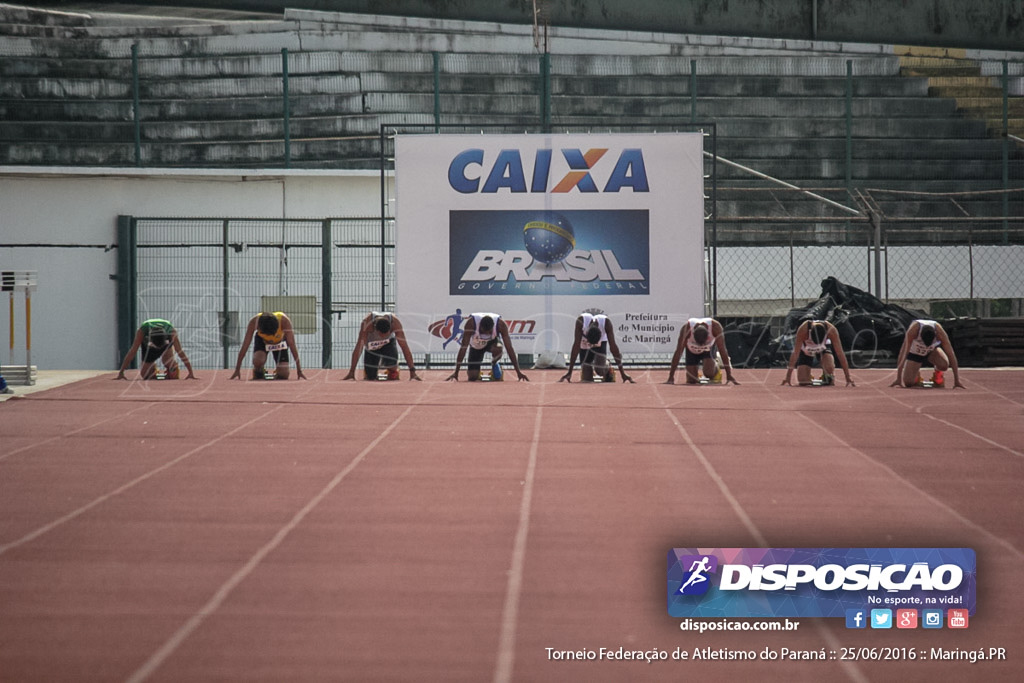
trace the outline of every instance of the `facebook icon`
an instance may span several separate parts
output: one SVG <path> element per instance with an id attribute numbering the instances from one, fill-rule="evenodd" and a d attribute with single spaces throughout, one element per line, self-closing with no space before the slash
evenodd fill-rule
<path id="1" fill-rule="evenodd" d="M 846 609 L 846 627 L 854 629 L 864 629 L 867 625 L 866 611 L 863 609 Z"/>

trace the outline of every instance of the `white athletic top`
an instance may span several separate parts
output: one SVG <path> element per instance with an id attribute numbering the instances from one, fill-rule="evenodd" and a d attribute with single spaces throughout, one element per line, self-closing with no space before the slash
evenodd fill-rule
<path id="1" fill-rule="evenodd" d="M 493 340 L 499 336 L 498 330 L 499 326 L 500 316 L 496 314 L 483 312 L 484 313 L 475 313 L 471 316 L 475 322 L 475 329 L 469 343 L 472 348 L 479 350 L 483 349 Z M 493 319 L 495 324 L 491 333 L 484 335 L 479 332 L 481 319 L 489 316 Z"/>
<path id="2" fill-rule="evenodd" d="M 394 324 L 393 316 L 389 313 L 377 312 L 375 311 L 371 313 L 371 327 L 367 337 L 367 349 L 371 351 L 376 351 L 388 345 L 395 336 L 393 329 L 386 337 L 377 331 L 373 324 L 378 318 L 386 317 L 392 325 Z"/>
<path id="3" fill-rule="evenodd" d="M 831 342 L 827 337 L 821 344 L 815 344 L 809 335 L 803 343 L 801 347 L 801 352 L 808 356 L 813 356 L 820 355 L 822 352 L 831 347 Z M 818 321 L 812 321 L 812 325 L 815 322 L 820 322 Z"/>
<path id="4" fill-rule="evenodd" d="M 941 342 L 937 334 L 930 345 L 924 343 L 921 337 L 921 332 L 926 326 L 935 329 L 937 323 L 933 320 L 918 320 L 919 326 L 918 336 L 912 341 L 909 349 L 909 353 L 921 356 L 926 356 L 934 349 L 940 346 Z"/>
<path id="5" fill-rule="evenodd" d="M 688 322 L 690 329 L 690 334 L 686 343 L 686 349 L 690 352 L 696 354 L 701 354 L 709 351 L 715 347 L 715 336 L 713 332 L 713 318 L 690 318 Z M 693 331 L 696 326 L 702 323 L 706 325 L 709 334 L 706 343 L 702 345 L 696 343 L 693 337 Z"/>
<path id="6" fill-rule="evenodd" d="M 582 313 L 582 319 L 583 335 L 580 341 L 580 348 L 584 350 L 590 349 L 592 346 L 586 337 L 586 332 L 594 321 L 596 321 L 601 331 L 601 338 L 596 347 L 607 341 L 606 323 L 608 319 L 606 315 L 602 314 L 593 315 L 589 313 Z"/>

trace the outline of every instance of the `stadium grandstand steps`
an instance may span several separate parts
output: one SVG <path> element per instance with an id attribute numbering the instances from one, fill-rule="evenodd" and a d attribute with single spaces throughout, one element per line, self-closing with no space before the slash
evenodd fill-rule
<path id="1" fill-rule="evenodd" d="M 1004 103 L 1001 73 L 996 73 L 992 65 L 984 65 L 976 60 L 966 58 L 961 51 L 944 51 L 939 57 L 926 48 L 915 48 L 908 50 L 909 54 L 900 56 L 900 71 L 902 75 L 927 79 L 929 95 L 951 99 L 964 115 L 984 122 L 990 135 L 1001 136 L 1003 132 L 1003 117 Z M 1019 137 L 1024 136 L 1024 64 L 1014 63 L 1011 70 L 1008 64 L 1007 76 L 1014 76 L 1006 103 L 1008 132 Z"/>
<path id="2" fill-rule="evenodd" d="M 440 120 L 447 130 L 477 131 L 484 124 L 502 124 L 509 133 L 538 128 L 542 111 L 540 64 L 529 28 L 287 10 L 283 17 L 235 21 L 17 12 L 4 8 L 0 16 L 0 164 L 106 166 L 282 167 L 285 163 L 282 66 L 287 48 L 290 162 L 291 167 L 378 168 L 380 125 L 431 130 L 434 123 L 435 55 L 438 69 Z M 550 59 L 552 129 L 692 131 L 691 122 L 715 122 L 718 155 L 801 187 L 831 187 L 847 204 L 846 175 L 853 186 L 933 191 L 988 190 L 1001 188 L 1000 140 L 990 139 L 983 119 L 965 116 L 959 95 L 944 92 L 933 76 L 907 70 L 904 58 L 872 50 L 813 52 L 808 45 L 766 40 L 564 30 Z M 721 162 L 717 181 L 739 189 L 772 185 Z M 140 159 L 136 159 L 131 49 L 138 44 Z M 769 210 L 741 194 L 718 212 L 745 217 Z M 970 215 L 992 215 L 994 201 L 982 198 L 963 200 Z M 850 169 L 846 169 L 846 89 L 851 88 Z M 807 208 L 794 204 L 793 211 L 833 215 L 834 210 L 812 200 Z M 1014 148 L 1013 181 L 1021 180 L 1021 150 Z M 991 100 L 988 89 L 969 97 Z"/>

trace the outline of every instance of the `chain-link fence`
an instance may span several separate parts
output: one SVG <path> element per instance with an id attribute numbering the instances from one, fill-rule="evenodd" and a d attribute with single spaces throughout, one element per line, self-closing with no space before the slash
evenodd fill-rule
<path id="1" fill-rule="evenodd" d="M 135 322 L 156 316 L 173 320 L 197 368 L 234 367 L 247 321 L 260 310 L 285 310 L 293 319 L 300 356 L 307 367 L 347 367 L 361 321 L 372 310 L 394 310 L 394 221 L 370 219 L 281 220 L 133 218 L 136 235 Z M 938 319 L 960 316 L 1020 316 L 1024 295 L 1024 231 L 1017 222 L 1003 228 L 1002 221 L 961 218 L 947 230 L 922 230 L 907 219 L 872 217 L 783 223 L 768 215 L 718 227 L 706 244 L 708 311 L 733 325 L 754 320 L 777 335 L 788 312 L 820 297 L 823 279 L 830 277 L 877 295 L 879 299 L 923 311 Z M 436 354 L 431 358 L 415 353 L 418 364 L 450 364 L 455 354 Z M 633 362 L 665 363 L 669 358 L 646 357 Z"/>
<path id="2" fill-rule="evenodd" d="M 322 220 L 221 218 L 213 219 L 131 218 L 129 224 L 135 246 L 135 273 L 126 280 L 132 283 L 134 310 L 121 310 L 135 319 L 129 328 L 150 317 L 172 320 L 196 368 L 229 368 L 235 365 L 248 321 L 261 311 L 286 311 L 293 322 L 299 354 L 305 365 L 330 367 L 339 362 L 337 352 L 353 348 L 361 320 L 372 310 L 393 307 L 394 265 L 393 222 L 387 222 L 382 236 L 380 220 L 335 218 Z"/>

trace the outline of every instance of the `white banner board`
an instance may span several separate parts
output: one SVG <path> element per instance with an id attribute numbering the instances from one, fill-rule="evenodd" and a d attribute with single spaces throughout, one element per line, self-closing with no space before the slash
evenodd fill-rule
<path id="1" fill-rule="evenodd" d="M 413 344 L 423 351 L 456 351 L 462 322 L 474 312 L 499 313 L 509 326 L 517 354 L 571 350 L 574 322 L 582 311 L 603 312 L 612 319 L 623 353 L 668 353 L 673 350 L 681 321 L 704 314 L 703 170 L 701 133 L 673 134 L 539 135 L 409 135 L 396 138 L 396 310 Z"/>

